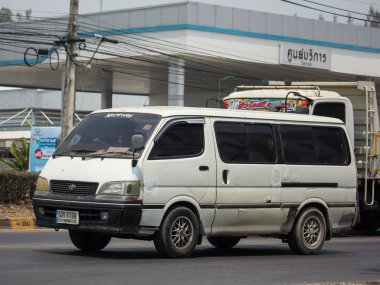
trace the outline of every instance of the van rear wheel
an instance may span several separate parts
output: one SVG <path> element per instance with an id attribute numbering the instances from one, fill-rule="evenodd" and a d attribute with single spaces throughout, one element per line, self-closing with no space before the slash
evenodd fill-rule
<path id="1" fill-rule="evenodd" d="M 232 248 L 236 245 L 237 245 L 240 240 L 240 238 L 238 237 L 209 237 L 207 238 L 210 244 L 217 248 L 223 249 L 227 249 Z"/>
<path id="2" fill-rule="evenodd" d="M 69 230 L 69 235 L 72 242 L 77 248 L 83 251 L 92 252 L 100 251 L 101 250 L 107 246 L 111 239 L 111 236 L 109 235 L 99 233 L 85 232 L 77 231 L 73 230 Z"/>
<path id="3" fill-rule="evenodd" d="M 154 238 L 154 244 L 159 254 L 163 257 L 178 258 L 191 256 L 196 246 L 199 236 L 199 226 L 198 221 L 194 213 L 189 208 L 183 207 L 178 207 L 169 212 L 164 219 L 160 229 L 156 234 Z"/>
<path id="4" fill-rule="evenodd" d="M 324 217 L 320 210 L 316 208 L 307 208 L 299 215 L 293 228 L 288 237 L 288 244 L 291 249 L 295 252 L 301 254 L 310 255 L 317 254 L 321 249 L 324 243 L 326 235 L 326 222 Z"/>

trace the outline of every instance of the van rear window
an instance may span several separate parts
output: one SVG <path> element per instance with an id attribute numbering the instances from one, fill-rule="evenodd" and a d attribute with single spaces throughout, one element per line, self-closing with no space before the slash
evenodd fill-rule
<path id="1" fill-rule="evenodd" d="M 350 162 L 350 155 L 348 151 L 348 143 L 344 133 L 340 128 L 326 127 L 298 126 L 288 125 L 281 125 L 280 128 L 281 146 L 285 163 L 294 164 L 306 164 L 329 165 L 348 165 Z"/>

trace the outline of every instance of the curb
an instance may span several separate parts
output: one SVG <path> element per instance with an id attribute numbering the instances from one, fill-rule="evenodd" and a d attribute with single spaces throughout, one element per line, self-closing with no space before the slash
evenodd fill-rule
<path id="1" fill-rule="evenodd" d="M 35 218 L 11 218 L 7 219 L 0 219 L 0 229 L 16 229 L 14 230 L 21 229 L 34 229 L 38 228 L 36 226 Z"/>

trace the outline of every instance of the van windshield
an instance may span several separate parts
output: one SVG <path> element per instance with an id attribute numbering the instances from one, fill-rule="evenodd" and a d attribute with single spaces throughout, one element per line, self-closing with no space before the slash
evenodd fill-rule
<path id="1" fill-rule="evenodd" d="M 131 158 L 132 154 L 131 146 L 132 136 L 138 134 L 142 135 L 146 143 L 153 132 L 161 118 L 159 115 L 139 113 L 122 113 L 110 112 L 108 113 L 101 113 L 91 114 L 86 117 L 79 123 L 62 143 L 56 151 L 54 156 L 106 157 Z M 139 158 L 139 151 L 134 155 Z"/>

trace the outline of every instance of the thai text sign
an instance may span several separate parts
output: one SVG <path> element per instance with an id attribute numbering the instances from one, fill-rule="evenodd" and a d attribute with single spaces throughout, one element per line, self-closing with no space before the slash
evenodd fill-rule
<path id="1" fill-rule="evenodd" d="M 328 71 L 331 67 L 331 53 L 329 49 L 318 46 L 304 45 L 281 44 L 281 52 L 280 63 L 283 64 L 300 66 L 313 68 L 328 69 Z"/>

